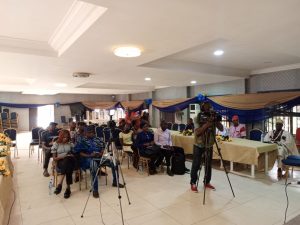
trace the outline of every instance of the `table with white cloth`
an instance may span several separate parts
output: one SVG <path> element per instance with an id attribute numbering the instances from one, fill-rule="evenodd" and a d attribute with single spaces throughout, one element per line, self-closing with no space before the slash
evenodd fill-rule
<path id="1" fill-rule="evenodd" d="M 230 172 L 235 173 L 234 168 L 234 163 L 239 163 L 244 164 L 251 165 L 251 173 L 250 177 L 255 177 L 255 167 L 259 170 L 264 169 L 267 174 L 269 167 L 273 167 L 277 156 L 277 144 L 263 143 L 258 141 L 248 140 L 249 139 L 232 138 L 232 142 L 224 141 L 218 142 L 219 147 L 220 147 L 223 160 L 230 161 Z M 172 142 L 174 146 L 183 147 L 185 154 L 193 154 L 194 135 L 190 136 L 185 136 L 177 131 L 171 131 Z M 214 146 L 214 150 L 213 159 L 219 159 L 216 146 Z M 155 127 L 153 130 L 155 131 Z"/>
<path id="2" fill-rule="evenodd" d="M 12 180 L 13 166 L 11 162 L 10 155 L 4 157 L 0 157 L 5 160 L 5 163 L 8 168 L 9 168 L 11 175 L 6 176 L 0 175 L 0 224 L 6 224 L 6 220 L 7 221 L 10 208 L 12 192 L 12 186 L 13 188 Z"/>

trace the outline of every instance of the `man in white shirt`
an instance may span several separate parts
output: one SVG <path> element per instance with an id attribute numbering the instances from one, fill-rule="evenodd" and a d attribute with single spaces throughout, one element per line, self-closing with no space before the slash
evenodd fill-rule
<path id="1" fill-rule="evenodd" d="M 229 129 L 229 136 L 233 138 L 245 138 L 246 136 L 246 129 L 245 124 L 240 124 L 239 121 L 239 117 L 236 115 L 235 114 L 232 118 L 232 124 Z"/>
<path id="2" fill-rule="evenodd" d="M 276 130 L 270 131 L 268 133 L 264 138 L 264 142 L 268 142 L 277 143 L 278 147 L 278 154 L 277 158 L 278 166 L 278 170 L 277 172 L 278 178 L 282 178 L 282 160 L 286 158 L 289 155 L 297 155 L 299 154 L 293 137 L 289 132 L 283 130 L 283 120 L 277 118 L 276 123 Z"/>
<path id="3" fill-rule="evenodd" d="M 167 174 L 170 176 L 173 176 L 173 174 L 170 168 L 170 161 L 172 153 L 172 143 L 171 134 L 170 130 L 167 129 L 167 124 L 165 121 L 161 121 L 160 128 L 157 129 L 154 134 L 154 140 L 155 144 L 159 147 L 161 152 L 163 156 L 163 158 L 160 159 L 155 163 L 157 167 L 158 166 L 160 165 L 164 157 L 166 159 L 167 170 Z"/>

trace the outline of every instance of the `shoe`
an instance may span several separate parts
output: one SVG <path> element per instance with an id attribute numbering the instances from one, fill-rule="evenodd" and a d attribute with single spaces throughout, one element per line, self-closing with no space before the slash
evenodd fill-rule
<path id="1" fill-rule="evenodd" d="M 154 169 L 155 170 L 149 170 L 149 174 L 152 175 L 158 174 L 156 173 L 158 172 Z"/>
<path id="2" fill-rule="evenodd" d="M 209 183 L 205 185 L 205 188 L 210 188 L 208 189 L 216 190 L 214 186 L 213 186 Z"/>
<path id="3" fill-rule="evenodd" d="M 190 172 L 190 169 L 189 169 L 185 167 L 185 172 Z"/>
<path id="4" fill-rule="evenodd" d="M 99 192 L 97 191 L 93 191 L 93 197 L 95 198 L 99 198 Z"/>
<path id="5" fill-rule="evenodd" d="M 196 184 L 191 184 L 191 190 L 194 192 L 198 192 L 198 190 Z"/>
<path id="6" fill-rule="evenodd" d="M 174 175 L 170 168 L 168 166 L 167 169 L 167 174 L 170 176 L 174 176 Z"/>
<path id="7" fill-rule="evenodd" d="M 71 193 L 70 189 L 68 188 L 67 188 L 64 194 L 64 198 L 66 199 L 70 197 Z"/>
<path id="8" fill-rule="evenodd" d="M 62 185 L 60 184 L 58 184 L 54 192 L 54 194 L 58 195 L 61 191 L 62 189 Z"/>
<path id="9" fill-rule="evenodd" d="M 45 177 L 49 177 L 51 175 L 49 174 L 47 169 L 45 169 L 43 173 L 44 178 Z"/>
<path id="10" fill-rule="evenodd" d="M 119 184 L 119 188 L 124 188 L 124 185 L 120 183 Z M 112 185 L 113 187 L 117 187 L 117 183 L 113 183 Z"/>

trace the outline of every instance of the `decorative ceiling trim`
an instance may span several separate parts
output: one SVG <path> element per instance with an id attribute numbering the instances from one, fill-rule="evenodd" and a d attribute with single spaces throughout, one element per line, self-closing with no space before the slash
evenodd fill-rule
<path id="1" fill-rule="evenodd" d="M 62 55 L 81 35 L 94 24 L 94 22 L 102 16 L 106 12 L 107 8 L 99 6 L 85 2 L 79 1 L 74 1 L 72 5 L 66 15 L 62 21 L 58 26 L 53 34 L 50 38 L 48 43 L 54 50 L 58 52 L 58 56 Z"/>
<path id="2" fill-rule="evenodd" d="M 38 41 L 30 40 L 23 39 L 10 37 L 0 36 L 0 51 L 9 52 L 38 55 L 45 56 L 57 57 L 57 53 L 49 46 L 47 42 Z"/>
<path id="3" fill-rule="evenodd" d="M 280 71 L 296 69 L 300 68 L 300 63 L 298 63 L 296 64 L 285 65 L 283 66 L 273 67 L 262 69 L 255 70 L 251 71 L 251 75 L 267 73 Z"/>

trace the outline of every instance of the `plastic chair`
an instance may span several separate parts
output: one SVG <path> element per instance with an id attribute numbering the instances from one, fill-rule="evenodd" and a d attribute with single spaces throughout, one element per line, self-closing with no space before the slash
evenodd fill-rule
<path id="1" fill-rule="evenodd" d="M 257 141 L 261 141 L 261 136 L 263 133 L 263 131 L 259 129 L 253 129 L 250 131 L 250 135 L 249 139 L 252 140 Z"/>
<path id="2" fill-rule="evenodd" d="M 33 128 L 31 132 L 32 132 L 32 139 L 29 145 L 29 159 L 30 157 L 34 151 L 34 146 L 39 145 L 39 135 L 38 133 L 40 129 L 43 129 L 40 127 L 36 127 L 38 128 Z"/>
<path id="3" fill-rule="evenodd" d="M 101 125 L 100 127 L 96 127 L 95 130 L 96 136 L 102 140 L 103 142 L 104 139 L 103 128 Z"/>
<path id="4" fill-rule="evenodd" d="M 4 130 L 4 134 L 10 138 L 11 140 L 11 146 L 9 147 L 14 147 L 14 159 L 16 156 L 16 151 L 17 153 L 17 158 L 18 156 L 17 138 L 17 130 L 12 128 L 11 128 Z"/>
<path id="5" fill-rule="evenodd" d="M 182 132 L 183 132 L 184 129 L 185 131 L 186 125 L 184 124 L 179 124 L 179 131 Z"/>
<path id="6" fill-rule="evenodd" d="M 300 128 L 297 128 L 296 132 L 296 136 L 295 140 L 297 148 L 298 148 L 298 152 L 300 148 Z"/>
<path id="7" fill-rule="evenodd" d="M 289 168 L 287 167 L 292 167 L 292 175 L 293 173 L 294 167 L 300 167 L 300 156 L 298 155 L 291 155 L 289 156 L 285 159 L 282 160 L 282 163 L 287 166 L 286 173 L 289 173 L 288 172 Z M 286 174 L 285 179 L 286 177 L 286 181 L 285 181 L 287 184 L 288 174 L 287 174 Z"/>
<path id="8" fill-rule="evenodd" d="M 177 131 L 178 131 L 178 124 L 176 123 L 174 123 L 172 127 L 172 130 Z"/>
<path id="9" fill-rule="evenodd" d="M 167 129 L 171 130 L 172 128 L 172 124 L 173 123 L 169 122 L 167 124 Z"/>

